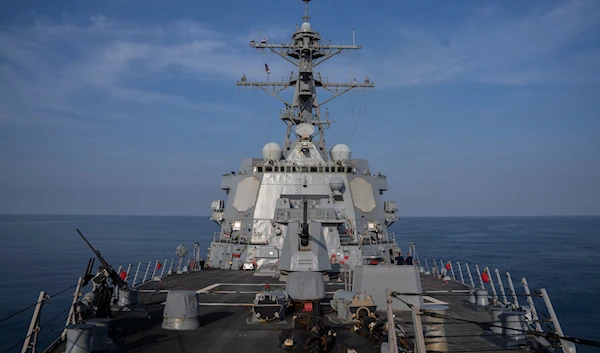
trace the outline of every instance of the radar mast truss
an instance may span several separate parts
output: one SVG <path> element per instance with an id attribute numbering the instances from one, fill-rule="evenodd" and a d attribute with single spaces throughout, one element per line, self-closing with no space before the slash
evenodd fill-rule
<path id="1" fill-rule="evenodd" d="M 323 157 L 327 159 L 324 131 L 331 123 L 327 115 L 325 120 L 321 120 L 321 107 L 332 100 L 355 88 L 374 88 L 367 76 L 363 83 L 358 83 L 355 78 L 352 83 L 343 83 L 325 82 L 320 73 L 314 74 L 313 69 L 330 58 L 346 50 L 358 50 L 363 47 L 354 44 L 350 45 L 342 45 L 322 44 L 320 34 L 313 30 L 309 22 L 308 9 L 308 0 L 303 0 L 306 4 L 305 14 L 303 16 L 304 23 L 292 36 L 293 42 L 289 44 L 270 44 L 266 38 L 257 42 L 251 39 L 250 46 L 260 50 L 268 49 L 297 67 L 297 71 L 290 74 L 288 81 L 247 81 L 245 75 L 237 82 L 237 86 L 254 87 L 259 88 L 283 102 L 285 107 L 279 118 L 287 124 L 285 143 L 285 152 L 289 151 L 292 147 L 292 142 L 290 138 L 292 126 L 306 123 L 317 127 L 316 131 L 312 138 L 319 134 L 319 141 L 317 145 Z M 333 95 L 321 102 L 318 101 L 316 88 L 322 88 Z M 294 87 L 293 99 L 291 103 L 279 94 L 290 87 Z M 265 62 L 265 70 L 269 76 L 271 74 Z"/>

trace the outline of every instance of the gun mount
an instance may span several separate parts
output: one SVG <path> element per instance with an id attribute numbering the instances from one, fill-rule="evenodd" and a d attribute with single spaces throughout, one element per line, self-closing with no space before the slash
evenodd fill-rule
<path id="1" fill-rule="evenodd" d="M 300 237 L 301 247 L 304 248 L 308 247 L 309 243 L 310 233 L 309 235 L 308 214 L 308 202 L 305 198 L 303 201 L 303 224 L 302 222 Z"/>
<path id="2" fill-rule="evenodd" d="M 109 263 L 102 257 L 100 252 L 94 248 L 91 244 L 85 237 L 79 229 L 76 229 L 77 232 L 82 238 L 94 253 L 96 257 L 101 263 L 100 269 L 100 273 L 93 278 L 92 277 L 92 281 L 99 284 L 105 281 L 110 278 L 112 282 L 122 290 L 129 290 L 129 286 L 119 275 Z"/>
<path id="3" fill-rule="evenodd" d="M 303 214 L 302 221 L 297 220 L 289 222 L 287 225 L 281 256 L 280 255 L 279 269 L 284 277 L 288 272 L 301 271 L 327 272 L 331 270 L 331 266 L 328 255 L 325 237 L 323 231 L 322 223 L 312 220 L 308 218 L 309 198 L 303 198 L 302 202 L 303 208 Z"/>

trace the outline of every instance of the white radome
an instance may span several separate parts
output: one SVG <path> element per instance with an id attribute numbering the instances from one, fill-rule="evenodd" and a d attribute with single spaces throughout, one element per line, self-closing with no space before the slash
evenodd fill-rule
<path id="1" fill-rule="evenodd" d="M 277 161 L 281 160 L 283 155 L 283 151 L 279 144 L 278 144 L 274 142 L 269 142 L 264 146 L 262 150 L 262 154 L 263 158 L 268 160 Z"/>
<path id="2" fill-rule="evenodd" d="M 333 161 L 337 162 L 350 159 L 351 154 L 351 150 L 350 149 L 347 145 L 343 144 L 337 144 L 332 147 L 330 151 L 330 155 Z"/>

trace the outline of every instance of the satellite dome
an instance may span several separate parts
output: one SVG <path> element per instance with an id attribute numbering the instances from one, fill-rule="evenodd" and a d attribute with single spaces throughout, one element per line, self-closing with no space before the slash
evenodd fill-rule
<path id="1" fill-rule="evenodd" d="M 330 155 L 333 161 L 337 162 L 350 159 L 351 154 L 351 150 L 350 149 L 347 145 L 343 144 L 337 144 L 332 147 L 330 151 Z"/>
<path id="2" fill-rule="evenodd" d="M 304 22 L 303 24 L 302 22 L 301 29 L 303 31 L 311 31 L 311 24 L 308 22 Z"/>
<path id="3" fill-rule="evenodd" d="M 262 151 L 262 155 L 264 159 L 275 161 L 281 160 L 283 155 L 283 151 L 281 147 L 277 143 L 273 142 L 269 142 L 263 147 Z"/>

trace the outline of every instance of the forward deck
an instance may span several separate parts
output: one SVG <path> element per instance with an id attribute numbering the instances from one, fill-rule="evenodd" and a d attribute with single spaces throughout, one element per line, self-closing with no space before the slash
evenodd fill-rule
<path id="1" fill-rule="evenodd" d="M 263 290 L 268 283 L 270 289 L 284 288 L 285 284 L 275 276 L 256 276 L 251 272 L 210 269 L 201 271 L 169 276 L 161 281 L 149 281 L 140 287 L 140 300 L 145 306 L 148 315 L 141 311 L 115 313 L 114 329 L 109 336 L 111 340 L 110 352 L 163 352 L 210 353 L 243 351 L 248 352 L 282 352 L 282 341 L 287 338 L 293 338 L 297 345 L 290 352 L 307 352 L 303 344 L 309 333 L 304 329 L 295 329 L 291 313 L 282 322 L 267 324 L 250 322 L 252 303 L 256 293 Z M 482 323 L 478 324 L 449 320 L 445 320 L 445 329 L 450 352 L 525 352 L 531 350 L 515 348 L 507 348 L 503 340 L 488 331 L 490 317 L 487 311 L 477 310 L 464 302 L 468 299 L 467 287 L 454 281 L 441 281 L 430 275 L 421 275 L 425 303 L 445 303 L 450 306 L 446 314 L 452 317 Z M 193 331 L 174 331 L 161 329 L 162 316 L 167 292 L 172 289 L 192 290 L 199 293 L 201 329 Z M 335 331 L 339 337 L 331 352 L 346 352 L 350 347 L 360 353 L 380 352 L 380 346 L 352 330 L 353 324 L 341 324 L 329 304 L 334 292 L 345 286 L 335 278 L 326 284 L 327 299 L 322 300 L 322 313 L 335 320 L 326 320 L 327 327 Z M 396 312 L 396 316 L 404 320 L 409 339 L 414 340 L 411 312 Z M 53 352 L 64 352 L 64 345 L 59 345 Z M 378 308 L 383 316 L 385 308 Z"/>

